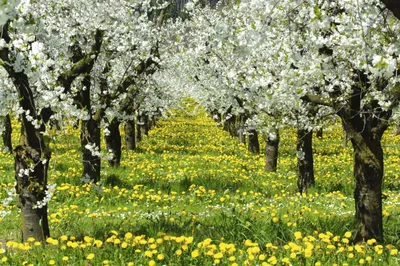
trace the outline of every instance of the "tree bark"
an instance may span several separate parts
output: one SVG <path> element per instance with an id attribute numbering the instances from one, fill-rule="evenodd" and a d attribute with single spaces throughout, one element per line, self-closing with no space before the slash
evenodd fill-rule
<path id="1" fill-rule="evenodd" d="M 277 168 L 278 152 L 280 138 L 279 134 L 279 130 L 275 130 L 275 136 L 276 137 L 272 138 L 268 136 L 266 141 L 265 162 L 265 171 L 268 172 L 276 172 Z"/>
<path id="2" fill-rule="evenodd" d="M 95 119 L 92 114 L 91 102 L 90 89 L 91 86 L 90 77 L 85 77 L 82 83 L 85 89 L 80 91 L 80 99 L 83 110 L 88 110 L 89 116 L 88 120 L 81 121 L 81 133 L 80 140 L 81 138 L 82 160 L 83 168 L 82 177 L 87 180 L 90 180 L 96 183 L 96 182 L 100 181 L 101 160 L 99 156 L 95 154 L 92 154 L 92 151 L 86 148 L 87 145 L 95 147 L 99 153 L 100 151 L 101 138 L 100 131 L 100 123 L 97 116 Z"/>
<path id="3" fill-rule="evenodd" d="M 309 187 L 313 186 L 315 184 L 314 175 L 313 161 L 312 138 L 313 132 L 306 130 L 298 129 L 297 134 L 297 150 L 298 156 L 297 154 L 298 162 L 298 188 L 300 193 L 306 193 Z"/>
<path id="4" fill-rule="evenodd" d="M 346 108 L 341 108 L 338 114 L 341 118 L 344 130 L 352 144 L 354 153 L 354 168 L 355 188 L 354 192 L 355 206 L 356 211 L 355 216 L 356 228 L 353 239 L 354 242 L 361 242 L 370 239 L 375 239 L 379 242 L 383 242 L 382 200 L 382 185 L 384 173 L 383 151 L 381 145 L 381 140 L 384 133 L 388 127 L 388 122 L 392 114 L 392 110 L 382 110 L 377 101 L 371 101 L 368 106 L 362 106 L 361 102 L 364 96 L 364 89 L 353 85 L 352 97 L 349 100 L 349 106 Z M 362 112 L 362 108 L 367 108 L 374 111 L 375 113 Z M 362 72 L 359 77 L 363 78 Z"/>
<path id="5" fill-rule="evenodd" d="M 36 204 L 44 199 L 47 186 L 47 177 L 49 161 L 51 156 L 51 152 L 41 132 L 45 132 L 45 125 L 43 122 L 38 129 L 22 113 L 21 117 L 22 123 L 20 141 L 20 145 L 14 148 L 14 153 L 16 186 L 16 191 L 19 196 L 19 207 L 21 208 L 22 224 L 21 230 L 23 241 L 27 241 L 28 238 L 32 237 L 39 241 L 43 241 L 46 237 L 50 236 L 47 214 L 47 204 L 41 208 L 34 208 Z M 8 72 L 12 77 L 20 98 L 19 104 L 22 109 L 28 111 L 34 118 L 38 119 L 32 91 L 29 85 L 28 77 L 23 73 L 15 73 L 12 69 Z"/>
<path id="6" fill-rule="evenodd" d="M 149 131 L 149 119 L 148 115 L 144 113 L 144 114 L 141 115 L 142 119 L 141 117 L 142 126 L 141 124 L 143 134 L 147 136 Z"/>
<path id="7" fill-rule="evenodd" d="M 126 121 L 124 125 L 125 137 L 125 141 L 126 149 L 129 150 L 136 150 L 136 146 L 135 129 L 136 122 L 133 120 L 129 120 L 131 121 Z"/>
<path id="8" fill-rule="evenodd" d="M 108 126 L 109 134 L 105 136 L 106 145 L 108 150 L 112 152 L 113 156 L 113 158 L 112 159 L 108 161 L 110 167 L 118 167 L 120 166 L 121 156 L 121 136 L 119 128 L 120 123 L 118 119 L 114 118 Z"/>
<path id="9" fill-rule="evenodd" d="M 356 232 L 354 236 L 354 241 L 359 242 L 374 238 L 379 242 L 383 241 L 382 203 L 382 184 L 384 168 L 383 159 L 383 152 L 379 138 L 377 139 L 372 138 L 366 139 L 361 136 L 356 136 L 351 139 L 354 151 L 354 165 L 355 187 L 354 193 L 356 213 L 355 217 L 356 221 Z"/>
<path id="10" fill-rule="evenodd" d="M 248 140 L 248 151 L 251 153 L 255 154 L 259 154 L 260 150 L 260 147 L 258 138 L 258 134 L 256 130 L 251 130 L 249 131 Z"/>
<path id="11" fill-rule="evenodd" d="M 141 123 L 140 119 L 140 115 L 137 120 L 136 131 L 137 131 L 136 134 L 136 144 L 137 144 L 142 141 L 142 128 L 140 124 Z"/>
<path id="12" fill-rule="evenodd" d="M 324 138 L 323 137 L 323 129 L 321 128 L 317 130 L 316 133 L 316 137 L 320 139 Z"/>
<path id="13" fill-rule="evenodd" d="M 4 130 L 2 134 L 3 143 L 6 148 L 7 148 L 9 152 L 12 152 L 12 129 L 11 120 L 9 115 L 6 115 L 4 118 Z"/>
<path id="14" fill-rule="evenodd" d="M 246 120 L 246 117 L 242 115 L 237 119 L 239 119 L 237 129 L 238 140 L 240 144 L 241 143 L 246 144 L 246 137 L 244 133 L 245 129 L 244 128 Z"/>

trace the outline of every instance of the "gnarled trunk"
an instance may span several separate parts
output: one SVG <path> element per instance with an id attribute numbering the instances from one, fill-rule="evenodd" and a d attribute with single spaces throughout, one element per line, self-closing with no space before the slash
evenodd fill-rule
<path id="1" fill-rule="evenodd" d="M 312 131 L 297 129 L 297 142 L 298 174 L 298 188 L 300 193 L 306 193 L 309 187 L 315 184 L 314 176 L 313 161 L 312 138 Z"/>
<path id="2" fill-rule="evenodd" d="M 34 149 L 26 145 L 20 145 L 15 148 L 14 154 L 15 164 L 15 176 L 17 181 L 16 190 L 19 197 L 19 205 L 21 209 L 22 221 L 22 225 L 21 229 L 23 241 L 27 241 L 28 238 L 32 237 L 39 241 L 43 241 L 45 238 L 50 236 L 47 214 L 47 204 L 40 206 L 37 203 L 43 201 L 47 187 L 47 174 L 50 156 L 50 152 Z M 30 170 L 32 166 L 33 171 Z"/>
<path id="3" fill-rule="evenodd" d="M 355 216 L 356 222 L 356 232 L 354 236 L 354 241 L 359 242 L 374 238 L 379 242 L 383 241 L 382 205 L 382 184 L 384 168 L 383 159 L 383 152 L 379 138 L 377 139 L 371 138 L 367 140 L 359 136 L 351 138 L 354 151 L 354 166 L 355 188 L 354 194 L 356 214 Z"/>
<path id="4" fill-rule="evenodd" d="M 268 172 L 276 172 L 277 168 L 278 152 L 280 138 L 278 129 L 277 131 L 276 129 L 273 135 L 274 136 L 268 136 L 266 140 L 265 161 L 265 171 Z"/>
<path id="5" fill-rule="evenodd" d="M 136 150 L 136 145 L 135 128 L 136 122 L 133 120 L 128 120 L 130 121 L 126 121 L 124 125 L 125 139 L 125 145 L 127 150 Z"/>
<path id="6" fill-rule="evenodd" d="M 110 160 L 108 162 L 111 167 L 118 167 L 120 166 L 121 156 L 121 135 L 119 129 L 120 121 L 116 118 L 114 118 L 108 126 L 107 129 L 108 127 L 109 134 L 105 136 L 106 145 L 108 150 L 113 154 L 113 158 Z"/>
<path id="7" fill-rule="evenodd" d="M 249 131 L 248 140 L 248 151 L 251 153 L 255 154 L 259 154 L 260 150 L 260 147 L 258 138 L 258 134 L 256 130 L 251 130 Z"/>
<path id="8" fill-rule="evenodd" d="M 51 152 L 42 134 L 45 130 L 45 125 L 42 123 L 38 129 L 23 114 L 21 115 L 22 125 L 21 129 L 20 144 L 14 150 L 15 171 L 16 185 L 16 191 L 19 196 L 19 206 L 21 210 L 22 225 L 21 229 L 23 241 L 27 241 L 28 238 L 33 237 L 38 241 L 42 241 L 50 235 L 47 214 L 47 203 L 43 203 L 43 207 L 38 203 L 44 200 L 47 187 L 47 179 L 48 168 Z M 20 98 L 19 104 L 22 109 L 28 111 L 34 118 L 38 118 L 35 107 L 33 94 L 29 84 L 28 77 L 23 73 L 15 73 L 12 69 L 9 73 L 12 77 Z"/>
<path id="9" fill-rule="evenodd" d="M 4 118 L 3 123 L 4 121 L 4 130 L 2 133 L 2 137 L 4 146 L 7 148 L 9 152 L 12 152 L 12 129 L 11 120 L 9 115 L 6 115 Z"/>

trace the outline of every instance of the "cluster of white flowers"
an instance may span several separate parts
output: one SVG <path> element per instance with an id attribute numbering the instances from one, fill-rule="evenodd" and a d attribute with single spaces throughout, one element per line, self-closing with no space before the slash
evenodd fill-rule
<path id="1" fill-rule="evenodd" d="M 0 210 L 0 217 L 3 219 L 9 214 L 12 212 L 6 208 L 6 207 L 10 205 L 10 204 L 16 197 L 16 193 L 14 188 L 10 188 L 7 192 L 7 197 L 1 202 L 2 210 Z"/>
<path id="2" fill-rule="evenodd" d="M 40 209 L 47 205 L 50 201 L 53 196 L 56 186 L 56 184 L 49 184 L 51 185 L 47 185 L 45 192 L 45 198 L 44 196 L 43 200 L 37 202 L 32 208 L 35 209 Z"/>

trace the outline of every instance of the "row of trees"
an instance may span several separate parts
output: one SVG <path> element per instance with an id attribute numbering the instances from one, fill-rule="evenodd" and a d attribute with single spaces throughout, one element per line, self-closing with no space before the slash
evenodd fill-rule
<path id="1" fill-rule="evenodd" d="M 189 2 L 184 10 L 180 9 L 185 1 L 127 0 L 117 2 L 70 0 L 60 3 L 54 0 L 38 1 L 8 1 L 1 2 L 0 64 L 1 68 L 0 114 L 8 124 L 10 113 L 18 116 L 22 125 L 20 144 L 14 148 L 16 186 L 23 217 L 23 240 L 32 237 L 40 240 L 49 235 L 47 219 L 47 202 L 42 203 L 42 208 L 35 207 L 46 198 L 47 174 L 51 154 L 49 125 L 61 128 L 80 119 L 83 172 L 83 176 L 95 181 L 99 181 L 101 161 L 100 129 L 105 128 L 107 145 L 112 152 L 110 164 L 117 166 L 120 159 L 121 143 L 119 128 L 121 122 L 125 123 L 126 132 L 135 131 L 135 119 L 146 130 L 155 116 L 160 115 L 182 98 L 192 96 L 206 108 L 243 142 L 247 133 L 251 152 L 259 153 L 258 134 L 265 136 L 268 144 L 267 149 L 266 170 L 275 170 L 280 129 L 287 125 L 298 128 L 299 188 L 302 193 L 314 182 L 312 162 L 312 129 L 323 127 L 326 120 L 336 116 L 341 118 L 344 129 L 354 148 L 355 203 L 357 228 L 354 241 L 360 241 L 372 238 L 383 241 L 382 207 L 383 153 L 380 139 L 393 118 L 397 119 L 400 94 L 397 68 L 400 51 L 397 44 L 400 25 L 379 0 L 347 1 L 288 0 L 274 1 L 253 0 L 221 5 L 212 0 L 211 6 Z M 395 1 L 383 1 L 393 12 L 399 18 L 399 8 Z M 6 144 L 10 134 L 2 134 Z M 132 134 L 127 134 L 128 140 L 133 141 Z"/>
<path id="2" fill-rule="evenodd" d="M 267 167 L 274 167 L 280 128 L 289 125 L 298 128 L 299 190 L 303 193 L 314 182 L 312 156 L 312 130 L 322 128 L 327 120 L 340 117 L 346 136 L 351 141 L 354 151 L 355 204 L 357 228 L 353 238 L 356 242 L 373 238 L 383 241 L 382 208 L 382 184 L 384 169 L 381 142 L 382 136 L 392 121 L 398 119 L 400 98 L 398 68 L 400 50 L 398 46 L 400 25 L 398 20 L 385 8 L 384 3 L 392 10 L 395 16 L 399 16 L 399 5 L 394 1 L 367 0 L 363 1 L 255 1 L 244 1 L 230 8 L 218 9 L 193 9 L 191 21 L 187 20 L 180 34 L 185 37 L 185 32 L 192 32 L 183 42 L 180 54 L 170 64 L 176 67 L 167 71 L 192 74 L 187 76 L 186 89 L 218 119 L 222 117 L 227 129 L 242 140 L 242 136 L 235 125 L 246 125 L 249 138 L 256 136 L 257 131 L 267 137 L 268 149 Z"/>
<path id="3" fill-rule="evenodd" d="M 100 180 L 101 157 L 105 156 L 113 166 L 118 166 L 121 154 L 121 141 L 119 131 L 119 123 L 124 122 L 127 133 L 128 148 L 135 149 L 135 136 L 140 140 L 142 131 L 146 134 L 155 117 L 163 114 L 168 106 L 176 104 L 179 94 L 165 87 L 161 89 L 153 75 L 163 67 L 163 59 L 167 57 L 170 43 L 170 32 L 164 24 L 164 19 L 173 7 L 172 2 L 148 1 L 84 1 L 74 0 L 62 2 L 51 0 L 47 1 L 3 1 L 0 5 L 1 13 L 0 24 L 1 30 L 0 41 L 1 91 L 0 96 L 1 116 L 5 117 L 5 124 L 9 125 L 10 114 L 18 116 L 22 125 L 19 145 L 14 148 L 16 187 L 22 212 L 22 234 L 24 242 L 30 237 L 41 240 L 49 235 L 46 195 L 48 178 L 47 174 L 51 153 L 50 145 L 52 137 L 49 127 L 56 127 L 60 133 L 65 126 L 80 120 L 83 173 L 83 178 L 96 182 Z M 112 155 L 100 152 L 101 128 L 106 132 L 106 144 Z M 5 127 L 2 136 L 11 150 L 10 128 Z"/>

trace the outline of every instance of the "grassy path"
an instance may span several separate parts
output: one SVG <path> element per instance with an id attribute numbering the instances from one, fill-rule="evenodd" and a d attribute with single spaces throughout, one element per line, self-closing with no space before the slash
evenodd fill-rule
<path id="1" fill-rule="evenodd" d="M 8 246 L 0 256 L 4 264 L 15 265 L 117 265 L 250 265 L 349 265 L 399 265 L 400 259 L 397 250 L 400 244 L 398 227 L 400 210 L 399 203 L 398 139 L 388 136 L 387 145 L 385 217 L 386 239 L 391 245 L 380 246 L 373 243 L 351 246 L 348 242 L 351 235 L 353 217 L 351 149 L 342 147 L 340 128 L 332 127 L 326 130 L 322 140 L 315 140 L 315 157 L 317 185 L 308 195 L 301 196 L 296 193 L 296 164 L 294 134 L 290 129 L 282 132 L 278 173 L 264 174 L 263 157 L 247 154 L 245 146 L 240 145 L 203 113 L 199 112 L 193 116 L 180 112 L 177 116 L 159 121 L 157 125 L 142 142 L 137 152 L 123 152 L 122 166 L 118 169 L 103 167 L 102 184 L 82 184 L 80 180 L 80 152 L 78 146 L 79 131 L 70 129 L 61 137 L 55 139 L 50 182 L 58 184 L 49 208 L 50 225 L 52 236 L 46 247 L 34 242 L 19 245 L 16 201 L 1 205 L 0 239 L 8 240 Z M 12 159 L 8 154 L 0 154 L 1 195 L 4 199 L 13 186 Z"/>

